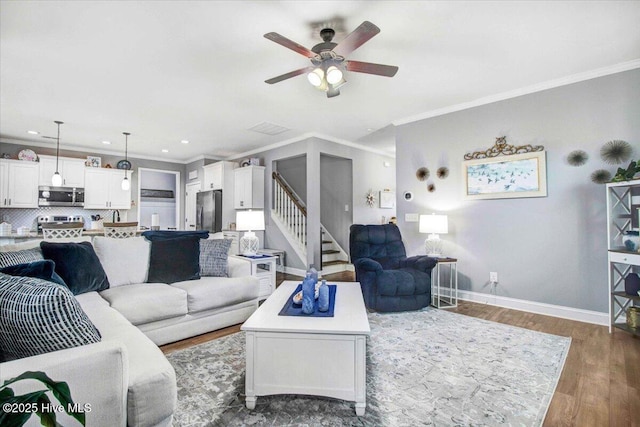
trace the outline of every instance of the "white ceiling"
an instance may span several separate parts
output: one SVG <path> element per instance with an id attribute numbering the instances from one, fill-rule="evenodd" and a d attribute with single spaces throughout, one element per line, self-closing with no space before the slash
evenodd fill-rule
<path id="1" fill-rule="evenodd" d="M 393 124 L 485 98 L 595 70 L 638 62 L 640 54 L 640 1 L 450 2 L 402 1 L 1 1 L 0 16 L 0 139 L 5 142 L 55 145 L 55 141 L 40 137 L 56 135 L 54 120 L 65 121 L 61 131 L 61 146 L 88 151 L 121 153 L 124 149 L 123 131 L 130 132 L 129 151 L 136 156 L 183 162 L 201 155 L 225 158 L 313 132 L 394 153 Z M 336 17 L 343 17 L 347 32 L 336 36 L 336 42 L 366 19 L 381 27 L 379 34 L 350 55 L 349 59 L 400 66 L 395 78 L 350 73 L 340 96 L 329 99 L 300 76 L 269 86 L 263 80 L 309 65 L 308 59 L 262 37 L 273 30 L 309 48 L 322 40 L 310 30 L 310 22 L 329 21 Z M 264 121 L 291 129 L 274 137 L 247 130 Z M 41 131 L 41 136 L 28 135 L 27 130 Z"/>

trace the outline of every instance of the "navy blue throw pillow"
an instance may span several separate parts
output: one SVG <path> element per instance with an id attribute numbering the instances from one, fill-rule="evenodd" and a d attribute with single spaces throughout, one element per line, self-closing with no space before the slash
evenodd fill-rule
<path id="1" fill-rule="evenodd" d="M 55 271 L 55 263 L 51 260 L 40 260 L 42 261 L 37 261 L 9 266 L 0 269 L 0 272 L 8 275 L 38 278 L 66 286 L 65 282 L 62 279 Z"/>
<path id="2" fill-rule="evenodd" d="M 152 239 L 151 245 L 149 271 L 147 281 L 151 283 L 164 283 L 169 284 L 181 281 L 200 279 L 200 266 L 199 262 L 200 252 L 199 239 L 201 238 L 197 235 L 184 235 L 179 237 Z"/>
<path id="3" fill-rule="evenodd" d="M 94 291 L 101 291 L 109 288 L 109 283 L 105 272 L 90 242 L 70 243 L 56 243 L 43 241 L 40 245 L 44 258 L 55 261 L 55 271 L 61 278 L 74 295 L 78 295 L 84 293 Z"/>

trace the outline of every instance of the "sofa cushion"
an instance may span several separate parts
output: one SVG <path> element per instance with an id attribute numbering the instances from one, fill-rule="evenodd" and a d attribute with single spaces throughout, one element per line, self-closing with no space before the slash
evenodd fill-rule
<path id="1" fill-rule="evenodd" d="M 0 252 L 0 268 L 20 264 L 29 263 L 34 261 L 43 260 L 42 252 L 38 246 L 37 248 L 33 248 L 15 251 L 7 252 Z"/>
<path id="2" fill-rule="evenodd" d="M 124 285 L 137 284 L 146 282 L 149 268 L 150 253 L 151 243 L 143 237 L 135 237 L 120 239 L 96 236 L 93 242 L 95 251 L 104 269 L 109 281 L 109 285 L 111 288 Z"/>
<path id="3" fill-rule="evenodd" d="M 99 332 L 86 315 L 70 291 L 64 286 L 37 278 L 11 276 L 0 273 L 0 330 L 2 338 L 0 342 L 0 352 L 6 360 L 21 358 L 92 343 L 99 342 L 101 337 Z"/>
<path id="4" fill-rule="evenodd" d="M 119 312 L 133 324 L 138 325 L 187 314 L 187 291 L 160 283 L 144 283 L 112 288 L 100 292 L 101 296 L 108 301 L 111 306 Z"/>
<path id="5" fill-rule="evenodd" d="M 199 242 L 200 238 L 196 236 L 184 236 L 171 239 L 152 240 L 148 277 L 148 282 L 165 283 L 169 284 L 180 281 L 189 280 L 195 280 L 200 277 L 199 252 Z"/>
<path id="6" fill-rule="evenodd" d="M 101 331 L 103 341 L 117 341 L 122 343 L 126 350 L 129 372 L 127 399 L 127 425 L 132 426 L 146 426 L 171 425 L 167 421 L 175 411 L 177 398 L 177 389 L 175 371 L 158 347 L 136 327 L 131 324 L 122 314 L 115 310 L 96 292 L 80 294 L 76 298 L 91 320 Z M 115 288 L 115 290 L 127 289 L 134 285 Z M 96 372 L 97 378 L 105 372 Z"/>
<path id="7" fill-rule="evenodd" d="M 188 305 L 189 313 L 193 313 L 248 301 L 258 298 L 259 288 L 259 281 L 256 277 L 250 276 L 232 278 L 212 277 L 203 277 L 199 280 L 195 281 L 185 281 L 172 284 L 171 286 L 177 288 L 184 290 L 188 295 Z"/>
<path id="8" fill-rule="evenodd" d="M 199 240 L 200 248 L 200 255 L 199 259 L 201 276 L 228 277 L 228 266 L 227 262 L 229 249 L 232 242 L 230 239 L 218 239 L 214 240 L 204 239 Z"/>
<path id="9" fill-rule="evenodd" d="M 45 259 L 50 259 L 54 261 L 56 266 L 55 271 L 61 277 L 72 292 L 76 295 L 86 292 L 103 290 L 109 288 L 109 282 L 105 272 L 93 248 L 92 244 L 88 242 L 72 243 L 56 243 L 43 241 L 41 244 L 42 253 Z"/>
<path id="10" fill-rule="evenodd" d="M 55 263 L 51 260 L 41 260 L 39 261 L 35 261 L 28 263 L 9 266 L 0 269 L 0 272 L 13 276 L 22 276 L 38 278 L 66 286 L 65 282 L 62 279 L 55 271 Z"/>

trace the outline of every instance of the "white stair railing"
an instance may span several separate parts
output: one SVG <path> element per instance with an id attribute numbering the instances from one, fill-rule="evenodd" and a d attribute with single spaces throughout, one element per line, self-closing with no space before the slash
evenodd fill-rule
<path id="1" fill-rule="evenodd" d="M 275 172 L 273 174 L 275 187 L 274 188 L 274 205 L 273 212 L 286 227 L 298 246 L 306 252 L 307 238 L 307 222 L 306 209 L 304 205 L 286 183 L 280 175 Z"/>

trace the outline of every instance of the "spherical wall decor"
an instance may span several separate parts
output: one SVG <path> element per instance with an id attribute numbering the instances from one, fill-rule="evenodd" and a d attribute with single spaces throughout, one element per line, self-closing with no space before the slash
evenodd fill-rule
<path id="1" fill-rule="evenodd" d="M 425 181 L 430 176 L 430 172 L 428 168 L 424 167 L 420 167 L 416 172 L 416 176 L 419 181 Z"/>
<path id="2" fill-rule="evenodd" d="M 441 167 L 437 169 L 436 176 L 440 179 L 444 179 L 448 177 L 449 173 L 449 169 L 446 167 Z"/>
<path id="3" fill-rule="evenodd" d="M 588 161 L 589 157 L 587 153 L 585 151 L 581 150 L 573 150 L 567 157 L 567 161 L 569 165 L 574 166 L 580 166 L 584 165 Z"/>
<path id="4" fill-rule="evenodd" d="M 611 181 L 612 176 L 610 172 L 606 170 L 602 169 L 601 169 L 594 171 L 591 175 L 591 179 L 593 183 L 599 184 L 603 184 Z"/>
<path id="5" fill-rule="evenodd" d="M 403 197 L 405 201 L 411 201 L 413 198 L 413 193 L 410 191 L 406 191 L 403 193 Z"/>
<path id="6" fill-rule="evenodd" d="M 427 188 L 428 192 L 435 192 L 436 188 L 435 184 L 431 183 L 429 184 L 428 184 Z"/>
<path id="7" fill-rule="evenodd" d="M 609 164 L 619 164 L 628 161 L 633 153 L 633 149 L 629 143 L 625 141 L 619 140 L 613 140 L 608 142 L 601 148 L 600 153 L 602 160 Z"/>

